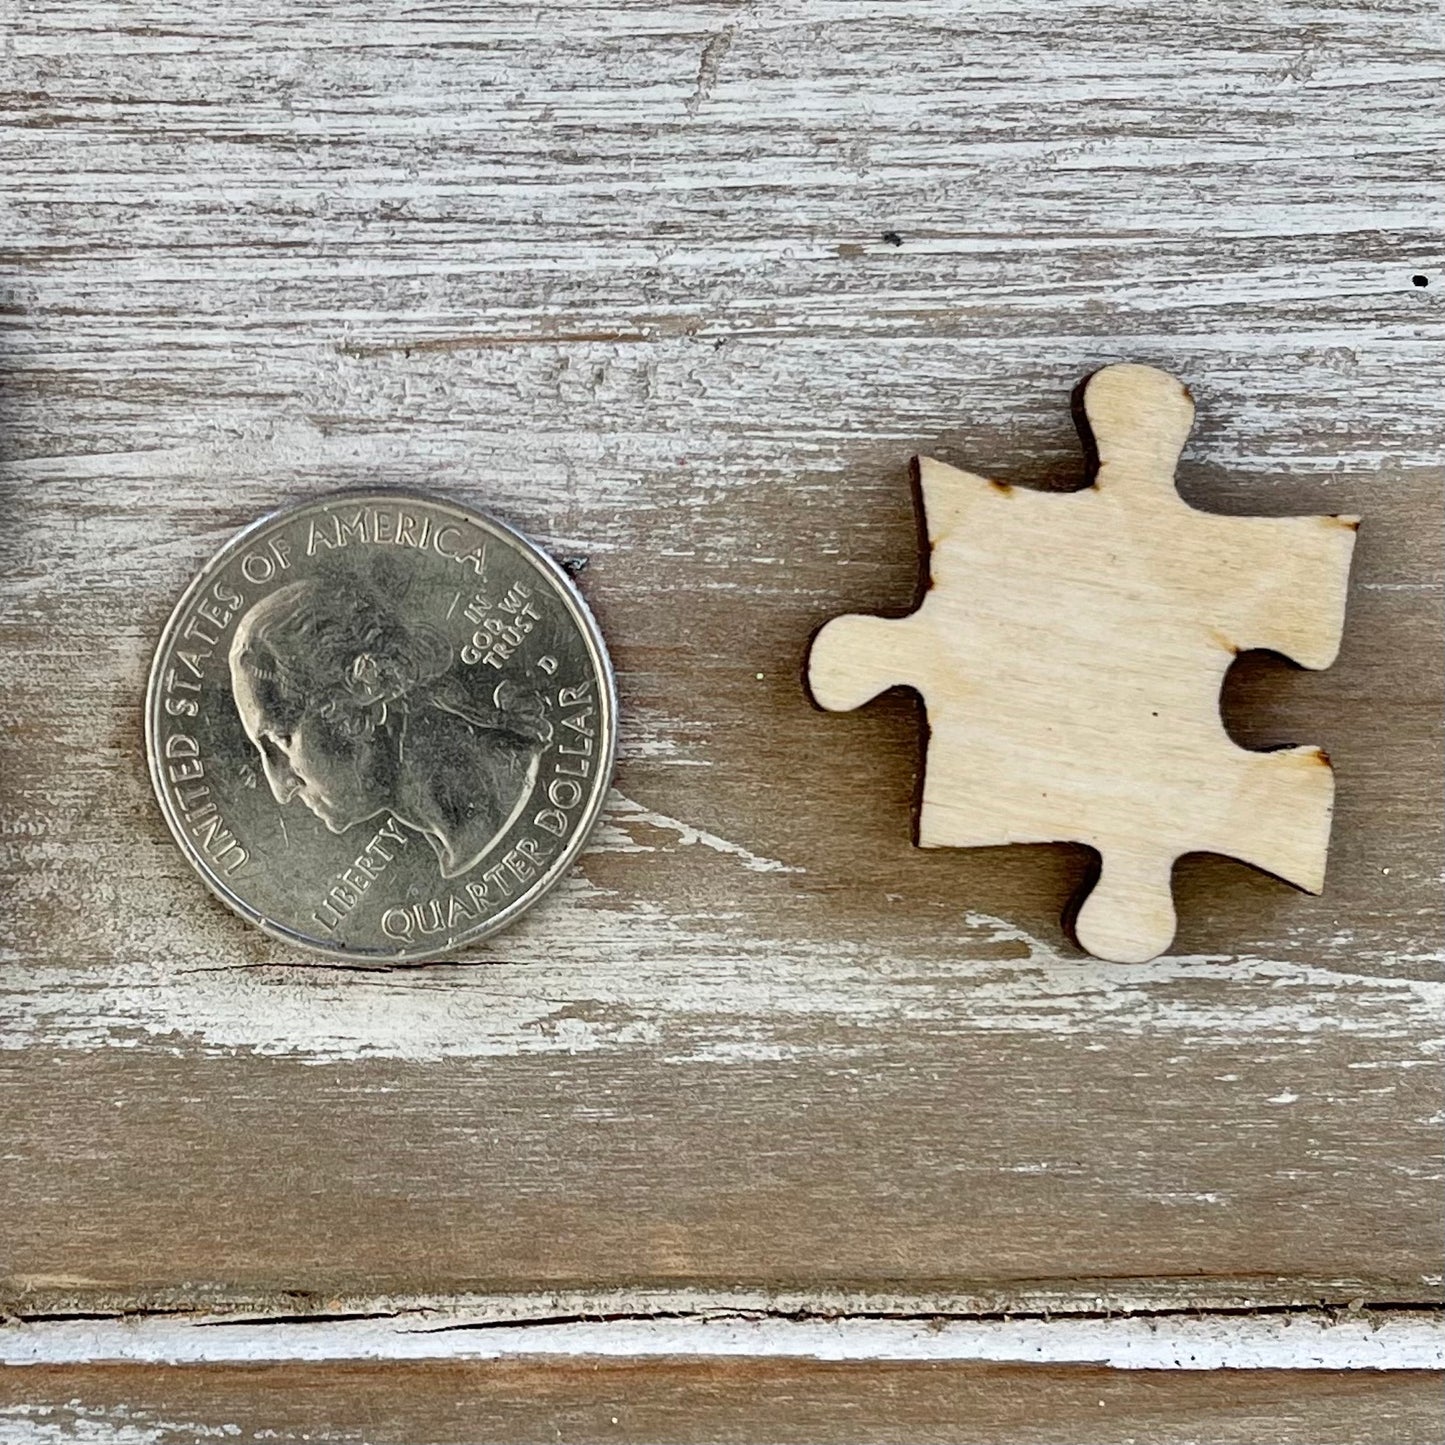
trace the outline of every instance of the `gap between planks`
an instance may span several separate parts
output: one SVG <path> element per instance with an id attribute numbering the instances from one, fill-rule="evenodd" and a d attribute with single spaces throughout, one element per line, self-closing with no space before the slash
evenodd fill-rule
<path id="1" fill-rule="evenodd" d="M 419 1297 L 404 1301 L 328 1301 L 293 1309 L 199 1311 L 173 1308 L 15 1315 L 0 1330 L 0 1365 L 185 1364 L 601 1358 L 741 1358 L 864 1361 L 1086 1364 L 1124 1370 L 1291 1369 L 1298 1370 L 1445 1370 L 1445 1310 L 1411 1304 L 1328 1306 L 1151 1307 L 1143 1301 L 1111 1302 L 1079 1296 L 1051 1307 L 971 1312 L 941 1299 L 848 1295 L 828 1299 L 689 1291 L 639 1296 Z"/>

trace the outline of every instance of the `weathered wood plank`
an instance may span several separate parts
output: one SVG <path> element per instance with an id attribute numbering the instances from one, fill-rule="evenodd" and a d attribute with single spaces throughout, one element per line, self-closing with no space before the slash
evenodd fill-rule
<path id="1" fill-rule="evenodd" d="M 970 1285 L 1005 1296 L 1038 1281 L 1114 1281 L 1117 1288 L 1418 1300 L 1438 1296 L 1439 778 L 1439 426 L 1445 415 L 1445 202 L 1422 169 L 1445 135 L 1434 5 L 1052 6 L 1050 26 L 995 3 L 509 6 L 438 4 L 393 20 L 370 4 L 172 3 L 149 9 L 51 0 L 10 16 L 3 124 L 0 675 L 6 1267 L 15 1308 L 51 1301 L 693 1283 Z M 1311 900 L 1219 859 L 1181 865 L 1179 954 L 1137 969 L 1081 960 L 1060 935 L 1056 913 L 1086 861 L 1067 848 L 920 855 L 907 842 L 919 714 L 901 697 L 844 720 L 810 711 L 798 676 L 807 636 L 833 612 L 906 606 L 916 581 L 905 462 L 917 450 L 1013 481 L 1065 485 L 1079 465 L 1062 395 L 1090 368 L 1123 357 L 1161 364 L 1190 382 L 1201 412 L 1180 485 L 1196 504 L 1245 513 L 1363 513 L 1343 657 L 1318 677 L 1249 659 L 1230 681 L 1226 712 L 1246 742 L 1318 741 L 1335 759 L 1341 791 L 1326 894 Z M 574 885 L 468 965 L 368 975 L 304 966 L 211 903 L 173 848 L 147 794 L 138 707 L 149 652 L 178 589 L 229 530 L 282 500 L 371 481 L 436 488 L 497 511 L 571 556 L 616 649 L 626 722 L 617 797 Z"/>
<path id="2" fill-rule="evenodd" d="M 486 1364 L 30 1369 L 0 1373 L 0 1441 L 5 1445 L 79 1441 L 93 1445 L 187 1445 L 209 1439 L 378 1445 L 472 1445 L 479 1440 L 572 1441 L 726 1442 L 730 1445 L 849 1442 L 861 1445 L 982 1445 L 1007 1439 L 1013 1445 L 1185 1445 L 1271 1442 L 1275 1445 L 1435 1445 L 1445 1421 L 1438 1376 L 1428 1372 L 1142 1371 L 986 1365 L 839 1365 L 816 1362 L 711 1360 L 633 1362 L 584 1360 L 564 1365 L 517 1361 Z"/>
<path id="3" fill-rule="evenodd" d="M 293 1301 L 290 1311 L 156 1309 L 103 1314 L 95 1311 L 12 1320 L 0 1327 L 0 1366 L 178 1365 L 461 1360 L 729 1357 L 874 1362 L 1090 1365 L 1133 1370 L 1427 1370 L 1445 1367 L 1445 1323 L 1438 1311 L 1415 1309 L 1320 1308 L 1211 1310 L 1201 1307 L 1137 1311 L 1095 1298 L 1093 1310 L 1077 1289 L 1055 1291 L 1057 1310 L 1035 1299 L 1029 1312 L 981 1312 L 962 1297 L 833 1296 L 687 1291 L 457 1298 Z"/>

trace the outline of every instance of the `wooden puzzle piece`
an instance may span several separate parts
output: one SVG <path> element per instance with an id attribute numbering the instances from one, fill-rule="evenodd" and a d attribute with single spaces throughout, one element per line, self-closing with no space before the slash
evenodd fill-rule
<path id="1" fill-rule="evenodd" d="M 912 686 L 924 699 L 930 730 L 917 842 L 924 847 L 976 847 L 1050 841 L 1083 842 L 1098 851 L 1102 871 L 1074 921 L 1076 938 L 1090 954 L 1115 962 L 1145 961 L 1166 949 L 1175 935 L 1172 865 L 1183 852 L 1213 851 L 1246 861 L 1313 893 L 1322 889 L 1333 798 L 1332 770 L 1322 750 L 1307 745 L 1262 753 L 1241 748 L 1226 734 L 1219 711 L 1219 691 L 1234 657 L 1248 649 L 1272 649 L 1311 669 L 1325 669 L 1338 654 L 1356 517 L 1245 518 L 1197 512 L 1175 491 L 1174 470 L 1193 421 L 1193 401 L 1178 379 L 1150 367 L 1117 364 L 1092 375 L 1083 392 L 1084 413 L 1099 458 L 1096 478 L 1080 491 L 1047 493 L 1000 484 L 923 457 L 916 462 L 931 551 L 931 587 L 919 609 L 904 618 L 840 616 L 818 632 L 809 655 L 808 677 L 814 699 L 827 710 L 852 710 L 893 685 Z"/>

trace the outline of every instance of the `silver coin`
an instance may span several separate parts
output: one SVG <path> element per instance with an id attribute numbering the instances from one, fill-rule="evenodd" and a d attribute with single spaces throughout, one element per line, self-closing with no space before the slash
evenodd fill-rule
<path id="1" fill-rule="evenodd" d="M 537 548 L 500 522 L 449 502 L 402 492 L 337 493 L 263 518 L 236 536 L 204 567 L 180 600 L 159 642 L 148 687 L 146 733 L 151 774 L 162 811 L 179 845 L 214 893 L 244 918 L 286 942 L 336 955 L 380 961 L 411 961 L 461 949 L 511 922 L 558 881 L 576 858 L 601 810 L 616 754 L 616 700 L 612 672 L 599 628 L 563 570 Z"/>

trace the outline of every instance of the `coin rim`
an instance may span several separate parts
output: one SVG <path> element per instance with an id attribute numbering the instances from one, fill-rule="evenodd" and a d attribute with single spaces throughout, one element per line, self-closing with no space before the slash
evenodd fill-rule
<path id="1" fill-rule="evenodd" d="M 178 847 L 215 897 L 243 919 L 271 937 L 327 957 L 371 961 L 379 964 L 423 962 L 459 952 L 507 927 L 551 891 L 570 872 L 600 820 L 615 772 L 618 736 L 618 701 L 615 674 L 600 626 L 569 574 L 550 554 L 515 527 L 489 513 L 480 512 L 451 498 L 408 488 L 347 488 L 276 507 L 237 531 L 202 565 L 180 596 L 162 630 L 152 660 L 145 693 L 145 739 L 148 769 L 161 812 Z M 393 951 L 327 945 L 268 917 L 233 891 L 209 867 L 180 828 L 160 767 L 158 740 L 160 665 L 171 647 L 185 609 L 238 548 L 257 533 L 298 513 L 333 503 L 361 499 L 399 499 L 449 509 L 471 523 L 513 542 L 556 584 L 558 593 L 580 630 L 602 686 L 607 714 L 597 784 L 577 827 L 543 885 L 513 901 L 484 924 L 458 940 L 433 948 Z"/>

